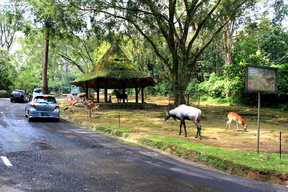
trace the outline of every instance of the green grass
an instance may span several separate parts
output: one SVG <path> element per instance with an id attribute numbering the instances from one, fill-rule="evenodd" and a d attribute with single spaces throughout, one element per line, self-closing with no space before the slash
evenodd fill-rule
<path id="1" fill-rule="evenodd" d="M 231 169 L 236 168 L 240 165 L 249 169 L 250 170 L 258 171 L 264 173 L 268 173 L 272 171 L 276 171 L 288 173 L 288 167 L 286 166 L 288 155 L 283 155 L 281 160 L 279 154 L 273 153 L 262 153 L 243 151 L 230 150 L 217 148 L 208 146 L 195 142 L 188 142 L 187 140 L 183 139 L 161 136 L 153 135 L 155 136 L 148 136 L 145 138 L 139 138 L 138 141 L 143 144 L 149 145 L 155 147 L 159 149 L 165 150 L 171 147 L 170 152 L 175 154 L 174 151 L 175 151 L 177 155 L 186 158 L 190 155 L 196 156 L 196 159 L 200 159 L 206 162 L 212 163 L 218 168 L 222 170 L 227 170 L 229 165 L 233 165 Z"/>
<path id="2" fill-rule="evenodd" d="M 209 146 L 196 142 L 192 142 L 185 139 L 164 136 L 154 135 L 144 135 L 141 137 L 137 137 L 137 141 L 145 145 L 151 146 L 162 150 L 167 151 L 180 157 L 197 161 L 201 160 L 213 165 L 217 168 L 225 171 L 229 168 L 233 170 L 237 168 L 244 170 L 250 170 L 268 174 L 272 171 L 276 171 L 281 172 L 288 173 L 288 167 L 286 166 L 288 157 L 285 153 L 280 160 L 280 154 L 263 152 L 258 153 L 249 151 L 242 151 L 223 149 Z M 97 130 L 101 131 L 118 136 L 130 138 L 129 137 L 133 136 L 133 131 L 129 129 L 122 127 L 106 125 L 101 125 L 97 127 Z"/>
<path id="3" fill-rule="evenodd" d="M 103 125 L 99 125 L 98 127 L 97 125 L 97 130 L 105 132 L 111 134 L 122 137 L 129 137 L 129 136 L 132 131 L 126 128 L 117 126 Z"/>

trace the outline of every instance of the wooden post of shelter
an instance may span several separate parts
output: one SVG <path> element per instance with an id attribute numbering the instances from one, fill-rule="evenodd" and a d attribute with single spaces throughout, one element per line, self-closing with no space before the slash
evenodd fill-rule
<path id="1" fill-rule="evenodd" d="M 99 90 L 100 88 L 99 83 L 99 79 L 97 79 L 97 103 L 101 102 L 100 101 L 99 98 Z"/>
<path id="2" fill-rule="evenodd" d="M 86 81 L 86 90 L 85 88 L 86 95 L 86 99 L 88 99 L 88 98 L 89 94 L 88 96 L 89 92 L 88 85 L 88 81 Z"/>
<path id="3" fill-rule="evenodd" d="M 135 95 L 136 93 L 135 98 L 137 104 L 138 102 L 138 81 L 136 78 L 135 91 Z"/>
<path id="4" fill-rule="evenodd" d="M 144 104 L 144 87 L 141 87 L 141 94 L 142 100 L 142 104 Z"/>
<path id="5" fill-rule="evenodd" d="M 122 93 L 124 96 L 125 92 L 125 83 L 126 82 L 122 81 L 122 85 L 123 93 Z M 123 103 L 125 103 L 125 98 L 123 96 Z"/>
<path id="6" fill-rule="evenodd" d="M 143 81 L 141 78 L 141 96 L 142 104 L 144 104 L 144 92 Z"/>
<path id="7" fill-rule="evenodd" d="M 107 80 L 105 78 L 105 94 L 104 92 L 105 98 L 105 102 L 106 104 L 108 100 L 107 99 Z"/>

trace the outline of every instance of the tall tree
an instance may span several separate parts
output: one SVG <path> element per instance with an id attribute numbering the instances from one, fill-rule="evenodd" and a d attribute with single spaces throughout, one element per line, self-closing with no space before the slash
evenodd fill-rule
<path id="1" fill-rule="evenodd" d="M 42 0 L 22 0 L 29 4 L 33 8 L 31 13 L 34 17 L 34 21 L 36 25 L 40 26 L 40 29 L 45 32 L 44 49 L 43 61 L 42 72 L 42 91 L 44 94 L 48 94 L 48 83 L 47 74 L 48 64 L 49 42 L 50 38 L 67 38 L 71 37 L 75 33 L 81 32 L 83 26 L 85 28 L 86 26 L 83 21 L 83 18 L 79 15 L 75 14 L 76 10 L 70 9 L 70 7 L 63 6 L 63 5 L 60 1 L 52 0 L 40 1 Z"/>
<path id="2" fill-rule="evenodd" d="M 244 9 L 251 4 L 252 0 L 233 0 L 229 1 L 221 0 L 212 1 L 208 0 L 195 0 L 191 1 L 185 0 L 178 1 L 172 0 L 153 0 L 121 1 L 117 0 L 92 2 L 90 1 L 82 1 L 70 0 L 70 4 L 82 11 L 89 11 L 90 16 L 94 15 L 93 19 L 90 20 L 94 22 L 98 21 L 102 22 L 108 30 L 118 30 L 122 32 L 127 32 L 129 28 L 133 28 L 147 40 L 156 54 L 163 62 L 170 72 L 170 77 L 174 84 L 174 91 L 180 93 L 181 102 L 184 102 L 184 96 L 183 94 L 186 89 L 196 68 L 197 62 L 201 55 L 208 45 L 212 42 L 214 38 L 232 18 L 234 18 L 239 8 Z M 163 37 L 166 47 L 172 57 L 166 57 L 155 43 L 155 38 Z M 227 19 L 222 22 L 219 18 L 219 11 L 227 7 L 226 4 L 230 5 L 231 9 L 226 10 Z M 103 17 L 100 13 L 104 13 Z"/>
<path id="3" fill-rule="evenodd" d="M 273 8 L 275 12 L 274 14 L 274 18 L 272 19 L 272 23 L 275 25 L 282 25 L 282 22 L 288 14 L 288 6 L 287 1 L 285 4 L 284 0 L 275 0 L 273 4 L 272 5 Z"/>
<path id="4" fill-rule="evenodd" d="M 42 93 L 44 94 L 48 94 L 48 81 L 47 76 L 48 64 L 49 42 L 49 28 L 46 26 L 45 38 L 44 43 L 44 53 L 43 57 L 42 74 Z"/>
<path id="5" fill-rule="evenodd" d="M 255 1 L 250 1 L 248 5 L 249 9 L 238 9 L 234 16 L 232 16 L 229 22 L 223 28 L 221 32 L 222 32 L 222 39 L 223 49 L 225 61 L 225 65 L 228 66 L 232 64 L 232 54 L 233 36 L 235 31 L 240 28 L 248 19 L 250 17 L 249 12 L 253 12 L 254 10 Z M 226 12 L 230 9 L 233 9 L 235 4 L 231 3 L 231 0 L 224 0 L 226 1 L 219 10 L 219 15 L 220 23 L 222 23 L 227 20 L 230 15 Z"/>
<path id="6" fill-rule="evenodd" d="M 24 7 L 20 5 L 21 4 L 17 2 L 13 3 L 8 0 L 1 3 L 0 10 L 0 89 L 9 89 L 9 86 L 13 86 L 13 78 L 16 77 L 15 72 L 15 66 L 12 64 L 13 54 L 11 54 L 11 50 L 14 42 L 16 38 L 16 34 L 25 26 L 25 21 L 23 18 L 24 11 Z"/>
<path id="7" fill-rule="evenodd" d="M 7 1 L 6 4 L 0 6 L 0 44 L 1 48 L 9 52 L 10 51 L 15 40 L 16 33 L 20 31 L 25 25 L 25 21 L 23 17 L 25 7 L 23 6 L 18 2 L 12 3 L 14 2 Z"/>
<path id="8" fill-rule="evenodd" d="M 67 62 L 74 66 L 78 68 L 78 69 L 82 74 L 89 75 L 89 72 L 91 72 L 96 62 L 100 59 L 110 46 L 107 42 L 103 41 L 106 38 L 99 38 L 95 35 L 91 34 L 89 35 L 83 35 L 79 36 L 66 40 L 62 40 L 58 46 L 58 50 L 57 52 L 59 56 Z"/>

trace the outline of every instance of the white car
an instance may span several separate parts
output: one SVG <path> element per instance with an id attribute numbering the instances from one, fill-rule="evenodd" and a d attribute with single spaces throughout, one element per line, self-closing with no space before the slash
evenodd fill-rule
<path id="1" fill-rule="evenodd" d="M 33 96 L 36 95 L 42 94 L 42 88 L 35 88 L 33 91 Z"/>
<path id="2" fill-rule="evenodd" d="M 33 119 L 40 118 L 53 119 L 57 121 L 59 121 L 60 116 L 60 112 L 59 105 L 56 100 L 56 98 L 52 95 L 47 95 L 41 94 L 43 95 L 38 94 L 40 95 L 35 95 L 31 97 L 30 101 L 26 104 L 25 109 L 25 116 L 29 118 L 27 119 L 30 121 Z"/>

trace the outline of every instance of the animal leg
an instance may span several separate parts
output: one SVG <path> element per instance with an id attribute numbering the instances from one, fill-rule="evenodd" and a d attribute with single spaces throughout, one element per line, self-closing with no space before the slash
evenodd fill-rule
<path id="1" fill-rule="evenodd" d="M 201 139 L 201 127 L 200 123 L 196 120 L 192 122 L 194 122 L 194 123 L 197 127 L 197 132 L 195 138 L 197 138 L 199 134 L 200 141 Z"/>
<path id="2" fill-rule="evenodd" d="M 239 122 L 238 124 L 238 122 L 236 123 L 237 127 L 237 132 L 238 130 Z"/>
<path id="3" fill-rule="evenodd" d="M 231 131 L 231 122 L 233 121 L 228 120 L 226 124 L 226 129 L 227 131 L 227 126 L 229 123 L 229 127 Z"/>
<path id="4" fill-rule="evenodd" d="M 184 119 L 182 124 L 184 125 L 185 137 L 187 137 L 186 126 Z"/>
<path id="5" fill-rule="evenodd" d="M 181 135 L 182 122 L 182 120 L 180 120 L 181 122 L 180 121 L 180 126 L 179 135 Z"/>
<path id="6" fill-rule="evenodd" d="M 197 131 L 199 135 L 200 140 L 201 140 L 201 125 L 199 123 L 200 126 L 198 127 L 197 125 Z"/>
<path id="7" fill-rule="evenodd" d="M 229 128 L 231 132 L 231 122 L 233 121 L 229 121 Z"/>

